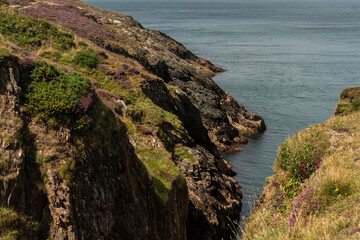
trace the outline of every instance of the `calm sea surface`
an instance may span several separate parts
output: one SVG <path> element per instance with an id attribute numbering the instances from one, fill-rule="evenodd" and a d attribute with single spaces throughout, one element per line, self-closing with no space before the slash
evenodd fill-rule
<path id="1" fill-rule="evenodd" d="M 341 90 L 347 87 L 360 86 L 360 1 L 340 0 L 199 0 L 181 0 L 85 0 L 91 5 L 131 15 L 145 27 L 162 31 L 183 44 L 194 53 L 207 59 L 228 70 L 218 75 L 213 79 L 251 112 L 257 113 L 265 119 L 268 129 L 263 135 L 250 140 L 240 153 L 226 156 L 227 160 L 236 167 L 236 178 L 240 184 L 244 195 L 242 212 L 244 217 L 248 215 L 254 198 L 261 191 L 267 177 L 273 174 L 272 165 L 276 156 L 276 151 L 286 138 L 311 124 L 315 124 L 325 120 L 331 116 Z"/>

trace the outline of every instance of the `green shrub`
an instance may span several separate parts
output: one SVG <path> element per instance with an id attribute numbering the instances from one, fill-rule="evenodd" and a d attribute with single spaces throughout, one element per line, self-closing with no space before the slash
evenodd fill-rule
<path id="1" fill-rule="evenodd" d="M 296 196 L 299 194 L 300 190 L 300 184 L 301 184 L 297 179 L 291 178 L 283 187 L 284 190 L 287 198 L 290 200 L 291 200 Z"/>
<path id="2" fill-rule="evenodd" d="M 290 173 L 292 177 L 301 181 L 302 181 L 310 177 L 310 175 L 316 171 L 320 166 L 321 161 L 322 157 L 324 151 L 321 148 L 310 145 L 304 145 L 296 152 L 292 152 L 288 146 L 289 145 L 285 144 L 281 147 L 277 161 L 277 165 L 284 170 Z"/>
<path id="3" fill-rule="evenodd" d="M 57 122 L 67 124 L 76 122 L 78 116 L 77 116 L 76 106 L 87 91 L 89 84 L 86 78 L 75 72 L 65 73 L 58 68 L 43 61 L 35 62 L 35 66 L 30 75 L 22 80 L 23 96 L 25 104 L 29 111 L 38 116 L 44 122 L 51 120 Z"/>
<path id="4" fill-rule="evenodd" d="M 101 58 L 98 56 L 88 51 L 79 51 L 81 52 L 77 52 L 76 56 L 74 58 L 74 63 L 79 66 L 91 69 L 96 68 L 101 62 Z"/>
<path id="5" fill-rule="evenodd" d="M 278 165 L 277 168 L 281 168 L 286 171 L 287 169 L 288 163 L 291 157 L 292 153 L 290 149 L 286 143 L 280 148 L 278 159 L 277 157 L 276 164 Z"/>
<path id="6" fill-rule="evenodd" d="M 83 41 L 79 41 L 78 44 L 80 46 L 86 48 L 89 46 L 87 43 Z"/>
<path id="7" fill-rule="evenodd" d="M 39 20 L 38 18 L 27 16 L 21 15 L 16 12 L 12 11 L 0 11 L 0 32 L 3 36 L 9 40 L 16 42 L 19 46 L 28 48 L 32 49 L 37 48 L 41 46 L 47 42 L 51 42 L 54 48 L 60 50 L 65 50 L 75 46 L 74 39 L 73 35 L 69 33 L 61 31 L 54 25 L 44 20 Z"/>
<path id="8" fill-rule="evenodd" d="M 352 111 L 358 111 L 360 108 L 360 100 L 359 98 L 355 98 L 354 100 L 353 98 L 351 105 Z"/>

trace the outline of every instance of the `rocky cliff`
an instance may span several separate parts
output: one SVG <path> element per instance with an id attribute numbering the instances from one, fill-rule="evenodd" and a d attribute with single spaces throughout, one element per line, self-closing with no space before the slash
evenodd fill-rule
<path id="1" fill-rule="evenodd" d="M 76 0 L 24 1 L 0 1 L 0 128 L 1 138 L 0 161 L 0 175 L 1 215 L 5 220 L 0 225 L 1 237 L 37 239 L 205 239 L 229 239 L 232 234 L 231 225 L 239 220 L 241 205 L 241 193 L 238 185 L 232 177 L 232 166 L 220 155 L 219 150 L 229 152 L 236 151 L 239 144 L 247 142 L 244 135 L 265 131 L 264 121 L 259 116 L 249 113 L 211 80 L 211 76 L 222 70 L 206 60 L 196 56 L 174 40 L 162 33 L 144 28 L 129 16 L 94 8 Z"/>
<path id="2" fill-rule="evenodd" d="M 360 195 L 360 187 L 358 179 L 360 171 L 360 126 L 359 122 L 360 112 L 360 87 L 344 89 L 340 95 L 340 99 L 337 105 L 332 118 L 320 124 L 311 126 L 290 138 L 279 148 L 278 155 L 274 165 L 275 174 L 266 180 L 266 185 L 257 202 L 257 206 L 248 219 L 243 232 L 243 239 L 360 239 L 359 207 Z"/>
<path id="3" fill-rule="evenodd" d="M 15 209 L 19 214 L 31 216 L 33 221 L 39 222 L 40 228 L 20 235 L 3 232 L 8 237 L 38 239 L 81 239 L 85 238 L 108 239 L 184 239 L 188 205 L 186 184 L 180 174 L 174 179 L 172 188 L 168 195 L 168 200 L 165 204 L 157 197 L 146 169 L 136 155 L 133 147 L 130 143 L 123 125 L 100 100 L 96 94 L 92 95 L 93 104 L 88 116 L 92 121 L 81 134 L 71 134 L 71 128 L 60 126 L 50 128 L 32 117 L 22 106 L 19 97 L 19 84 L 22 71 L 16 64 L 16 58 L 6 59 L 9 66 L 0 68 L 1 90 L 0 115 L 3 123 L 1 133 L 1 174 L 0 179 L 2 183 L 0 187 L 1 205 Z"/>

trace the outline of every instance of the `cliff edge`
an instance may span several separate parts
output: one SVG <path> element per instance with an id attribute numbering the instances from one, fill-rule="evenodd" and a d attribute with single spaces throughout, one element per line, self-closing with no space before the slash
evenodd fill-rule
<path id="1" fill-rule="evenodd" d="M 334 111 L 334 116 L 321 124 L 311 126 L 288 139 L 278 150 L 278 155 L 274 165 L 275 174 L 266 180 L 266 185 L 257 203 L 256 207 L 248 218 L 243 231 L 243 239 L 360 239 L 360 204 L 360 185 L 358 179 L 360 172 L 360 147 L 359 143 L 360 135 L 360 87 L 344 89 L 340 95 L 340 99 Z"/>

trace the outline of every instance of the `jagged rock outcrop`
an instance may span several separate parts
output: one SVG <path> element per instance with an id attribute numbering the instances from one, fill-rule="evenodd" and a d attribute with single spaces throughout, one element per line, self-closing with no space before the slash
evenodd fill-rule
<path id="1" fill-rule="evenodd" d="M 191 137 L 183 137 L 179 138 L 172 132 L 171 125 L 166 123 L 162 124 L 158 134 L 165 145 L 171 152 L 185 147 L 185 155 L 175 154 L 174 161 L 178 163 L 180 170 L 185 176 L 189 192 L 189 214 L 187 226 L 188 239 L 219 239 L 223 238 L 227 239 L 233 234 L 229 226 L 236 223 L 241 210 L 241 199 L 242 195 L 238 183 L 229 175 L 233 175 L 232 168 L 221 156 L 208 136 L 206 129 L 202 124 L 199 111 L 193 105 L 185 93 L 179 90 L 175 90 L 171 93 L 166 87 L 164 83 L 158 79 L 154 79 L 142 83 L 142 89 L 147 96 L 164 109 L 173 112 L 180 117 Z"/>

